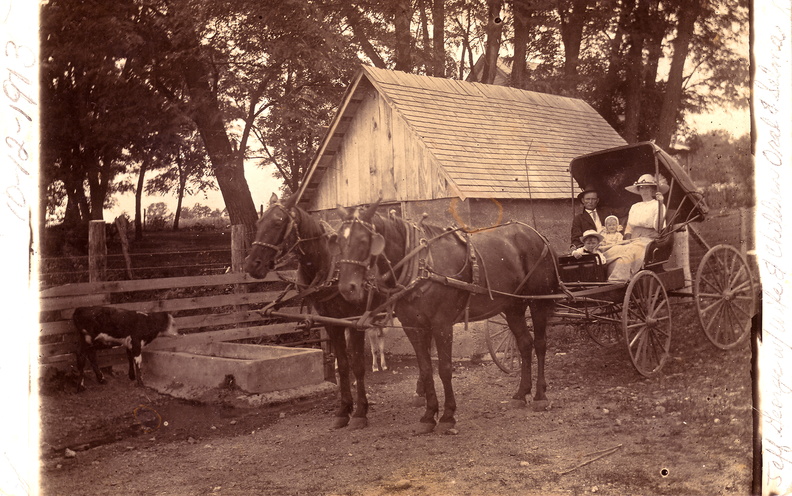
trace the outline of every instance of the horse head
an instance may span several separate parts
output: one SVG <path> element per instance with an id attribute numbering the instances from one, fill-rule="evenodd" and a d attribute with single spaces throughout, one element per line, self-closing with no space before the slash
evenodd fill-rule
<path id="1" fill-rule="evenodd" d="M 285 246 L 291 234 L 297 230 L 296 217 L 293 210 L 296 197 L 292 196 L 282 202 L 279 201 L 277 195 L 273 193 L 270 199 L 268 209 L 262 213 L 257 223 L 257 231 L 250 252 L 246 258 L 244 269 L 250 276 L 260 279 L 265 277 L 274 267 L 276 259 L 285 251 Z"/>
<path id="2" fill-rule="evenodd" d="M 339 247 L 339 277 L 338 288 L 341 295 L 348 301 L 354 303 L 361 303 L 365 296 L 364 283 L 373 259 L 382 253 L 385 247 L 385 239 L 376 229 L 372 221 L 381 200 L 377 200 L 362 212 L 357 208 L 347 209 L 339 206 L 342 221 L 337 240 Z"/>

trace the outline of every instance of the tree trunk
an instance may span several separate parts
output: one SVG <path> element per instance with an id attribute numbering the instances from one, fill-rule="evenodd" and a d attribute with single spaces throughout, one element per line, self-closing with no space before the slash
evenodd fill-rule
<path id="1" fill-rule="evenodd" d="M 365 55 L 371 60 L 375 67 L 382 69 L 386 69 L 387 65 L 370 42 L 364 31 L 360 18 L 360 14 L 357 7 L 348 2 L 343 2 L 343 14 L 346 18 L 352 28 L 353 38 L 360 46 Z"/>
<path id="2" fill-rule="evenodd" d="M 610 42 L 608 62 L 608 67 L 605 75 L 597 90 L 597 110 L 604 119 L 614 127 L 617 123 L 619 118 L 615 115 L 613 103 L 614 95 L 619 79 L 619 71 L 621 66 L 622 56 L 622 52 L 621 48 L 625 32 L 624 23 L 626 22 L 627 12 L 624 8 L 621 13 L 614 37 Z"/>
<path id="3" fill-rule="evenodd" d="M 410 0 L 393 0 L 394 14 L 395 55 L 395 65 L 394 69 L 406 72 L 411 72 L 412 68 L 411 55 L 411 40 L 410 22 L 412 16 Z"/>
<path id="4" fill-rule="evenodd" d="M 663 55 L 662 41 L 665 34 L 666 19 L 659 11 L 658 0 L 651 0 L 649 19 L 649 24 L 650 29 L 646 40 L 647 52 L 647 60 L 644 72 L 644 99 L 653 102 L 659 102 L 657 79 L 660 59 Z M 650 110 L 645 108 L 642 114 L 642 123 L 638 138 L 640 142 L 655 137 L 657 122 L 655 118 L 658 109 L 654 106 Z"/>
<path id="5" fill-rule="evenodd" d="M 482 83 L 491 84 L 494 82 L 497 72 L 497 65 L 501 40 L 502 28 L 503 23 L 500 17 L 500 13 L 502 8 L 502 0 L 487 0 L 488 6 L 488 23 L 486 29 L 487 37 L 484 58 L 484 65 L 481 80 Z"/>
<path id="6" fill-rule="evenodd" d="M 423 38 L 422 48 L 423 62 L 424 68 L 427 74 L 431 76 L 433 75 L 434 66 L 432 46 L 432 41 L 429 35 L 428 20 L 426 9 L 426 2 L 431 0 L 418 0 L 419 9 L 422 38 Z"/>
<path id="7" fill-rule="evenodd" d="M 136 241 L 140 241 L 143 239 L 142 228 L 142 195 L 145 182 L 145 175 L 148 165 L 148 161 L 144 160 L 140 168 L 138 182 L 135 194 L 135 215 L 134 219 L 135 231 L 135 237 Z"/>
<path id="8" fill-rule="evenodd" d="M 255 206 L 244 173 L 242 151 L 234 153 L 226 131 L 223 116 L 216 98 L 212 91 L 207 77 L 211 73 L 200 60 L 193 58 L 184 62 L 183 73 L 193 107 L 192 117 L 201 135 L 229 215 L 231 224 L 245 224 L 247 235 L 252 238 L 255 233 L 257 217 Z"/>
<path id="9" fill-rule="evenodd" d="M 444 0 L 433 0 L 432 12 L 433 32 L 433 74 L 438 77 L 445 77 L 445 40 L 444 36 L 445 18 L 445 9 Z"/>
<path id="10" fill-rule="evenodd" d="M 177 194 L 177 204 L 174 216 L 173 231 L 178 231 L 181 212 L 184 194 L 186 187 L 186 174 L 184 170 L 181 156 L 177 160 L 177 168 L 179 176 L 179 184 Z"/>
<path id="11" fill-rule="evenodd" d="M 527 45 L 530 33 L 529 29 L 530 9 L 531 0 L 511 0 L 514 17 L 514 59 L 512 65 L 510 86 L 523 89 L 527 78 Z"/>
<path id="12" fill-rule="evenodd" d="M 561 3 L 559 3 L 558 11 L 561 22 L 560 30 L 565 53 L 564 72 L 567 90 L 573 92 L 577 85 L 578 67 L 584 26 L 586 19 L 588 0 L 572 0 L 568 9 L 563 8 Z"/>
<path id="13" fill-rule="evenodd" d="M 646 0 L 636 0 L 634 12 L 634 20 L 630 29 L 630 47 L 627 57 L 628 62 L 627 81 L 628 85 L 626 99 L 624 139 L 629 143 L 637 143 L 641 113 L 642 94 L 644 77 L 643 52 L 645 33 L 644 29 L 648 5 Z"/>
<path id="14" fill-rule="evenodd" d="M 680 17 L 676 38 L 673 43 L 674 48 L 665 95 L 658 119 L 657 132 L 655 139 L 657 145 L 665 149 L 669 147 L 672 136 L 676 129 L 676 119 L 683 91 L 683 72 L 686 59 L 689 51 L 689 47 L 696 20 L 700 12 L 698 8 L 687 9 Z"/>
<path id="15" fill-rule="evenodd" d="M 99 158 L 91 158 L 92 163 L 88 168 L 87 178 L 89 186 L 90 208 L 90 220 L 103 220 L 103 207 L 106 194 L 106 187 L 101 175 L 102 166 Z"/>

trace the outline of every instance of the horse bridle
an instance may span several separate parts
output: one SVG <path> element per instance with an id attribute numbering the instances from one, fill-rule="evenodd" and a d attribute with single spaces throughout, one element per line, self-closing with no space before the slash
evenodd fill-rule
<path id="1" fill-rule="evenodd" d="M 355 218 L 342 221 L 340 231 L 343 230 L 343 227 L 349 225 L 351 230 L 351 225 L 357 223 L 362 225 L 373 236 L 376 232 L 376 227 L 371 223 Z M 339 259 L 336 264 L 344 264 L 355 265 L 363 267 L 368 271 L 371 267 L 371 257 L 368 257 L 368 260 Z"/>
<path id="2" fill-rule="evenodd" d="M 285 229 L 280 245 L 276 245 L 261 241 L 253 241 L 251 245 L 260 246 L 271 249 L 275 252 L 275 259 L 282 253 L 288 253 L 290 252 L 303 241 L 300 234 L 298 225 L 295 217 L 289 209 L 288 209 L 279 202 L 278 202 L 273 205 L 281 209 L 289 218 L 289 221 Z M 292 247 L 287 250 L 283 249 L 283 245 L 293 229 L 297 235 L 297 239 Z"/>

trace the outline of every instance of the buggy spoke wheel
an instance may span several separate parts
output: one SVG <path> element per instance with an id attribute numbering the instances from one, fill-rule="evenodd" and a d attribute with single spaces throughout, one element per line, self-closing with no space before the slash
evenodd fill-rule
<path id="1" fill-rule="evenodd" d="M 657 375 L 667 360 L 670 350 L 672 323 L 670 305 L 666 291 L 659 277 L 650 271 L 645 270 L 636 274 L 629 283 L 624 298 L 622 313 L 622 328 L 632 364 L 641 375 L 648 377 Z"/>
<path id="2" fill-rule="evenodd" d="M 504 372 L 508 374 L 515 373 L 519 373 L 521 368 L 521 355 L 516 343 L 516 339 L 509 327 L 503 314 L 500 314 L 485 321 L 485 338 L 488 349 L 493 360 L 498 367 Z"/>
<path id="3" fill-rule="evenodd" d="M 756 290 L 751 272 L 746 261 L 737 249 L 729 245 L 717 245 L 708 251 L 702 259 L 697 272 L 694 284 L 694 298 L 700 323 L 708 339 L 719 349 L 728 350 L 740 344 L 750 334 L 751 320 L 755 312 L 756 300 Z"/>
<path id="4" fill-rule="evenodd" d="M 591 312 L 592 316 L 591 320 L 585 324 L 587 333 L 592 340 L 599 345 L 606 348 L 610 348 L 620 343 L 622 335 L 619 327 L 617 321 L 620 310 L 617 305 L 608 305 L 603 307 L 598 308 Z"/>

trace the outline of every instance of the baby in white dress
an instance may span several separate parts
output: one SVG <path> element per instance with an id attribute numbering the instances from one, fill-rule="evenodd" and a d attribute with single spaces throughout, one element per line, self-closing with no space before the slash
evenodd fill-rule
<path id="1" fill-rule="evenodd" d="M 600 249 L 604 249 L 610 246 L 617 244 L 623 240 L 622 228 L 617 217 L 613 215 L 609 215 L 605 220 L 601 233 L 603 236 L 603 240 L 600 245 Z"/>

